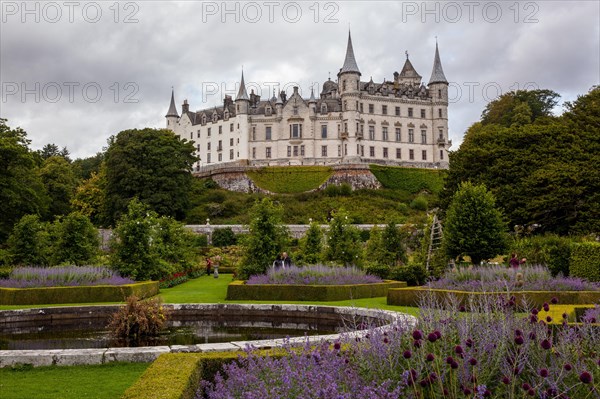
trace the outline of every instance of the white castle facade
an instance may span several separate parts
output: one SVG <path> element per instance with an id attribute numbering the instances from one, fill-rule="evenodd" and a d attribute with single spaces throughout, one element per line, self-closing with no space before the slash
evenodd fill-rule
<path id="1" fill-rule="evenodd" d="M 361 81 L 361 73 L 356 62 L 351 39 L 349 34 L 345 60 L 337 76 L 337 83 L 327 79 L 317 100 L 312 89 L 310 99 L 300 97 L 297 86 L 289 98 L 283 90 L 275 97 L 263 100 L 252 91 L 249 96 L 246 90 L 243 72 L 237 97 L 225 96 L 223 106 L 192 112 L 186 99 L 183 104 L 181 117 L 178 113 L 172 92 L 170 107 L 166 116 L 167 127 L 180 137 L 193 141 L 199 161 L 194 165 L 194 170 L 199 171 L 208 166 L 229 164 L 233 166 L 290 165 L 333 165 L 343 163 L 368 163 L 433 168 L 448 168 L 448 149 L 451 145 L 448 135 L 448 82 L 443 72 L 437 44 L 435 52 L 431 77 L 426 87 L 407 57 L 400 73 L 394 72 L 394 80 L 378 83 Z"/>

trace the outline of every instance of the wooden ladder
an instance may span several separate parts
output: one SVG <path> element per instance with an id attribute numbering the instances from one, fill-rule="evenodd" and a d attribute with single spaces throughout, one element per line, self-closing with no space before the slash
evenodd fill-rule
<path id="1" fill-rule="evenodd" d="M 434 252 L 438 250 L 441 246 L 443 233 L 442 226 L 439 219 L 435 213 L 433 219 L 431 226 L 430 236 L 430 240 L 428 250 L 426 266 L 426 270 L 429 271 L 431 259 L 432 259 Z"/>

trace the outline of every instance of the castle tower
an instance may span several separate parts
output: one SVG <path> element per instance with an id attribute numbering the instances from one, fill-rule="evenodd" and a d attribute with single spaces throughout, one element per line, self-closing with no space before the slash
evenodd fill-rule
<path id="1" fill-rule="evenodd" d="M 235 100 L 236 110 L 236 118 L 241 132 L 245 132 L 246 136 L 241 138 L 239 145 L 239 151 L 241 159 L 250 160 L 249 147 L 249 129 L 250 125 L 249 118 L 249 110 L 250 100 L 246 90 L 243 71 L 242 71 L 240 85 L 238 93 Z"/>
<path id="2" fill-rule="evenodd" d="M 439 53 L 438 44 L 436 39 L 436 46 L 432 73 L 428 85 L 433 105 L 434 138 L 438 145 L 438 151 L 434 155 L 434 161 L 439 162 L 448 162 L 447 154 L 447 150 L 452 143 L 448 140 L 448 86 L 449 84 L 444 74 Z"/>
<path id="3" fill-rule="evenodd" d="M 249 104 L 250 100 L 246 90 L 243 71 L 242 70 L 241 80 L 239 90 L 235 101 L 236 105 L 236 114 L 248 114 Z"/>
<path id="4" fill-rule="evenodd" d="M 165 117 L 167 122 L 166 127 L 168 129 L 173 130 L 171 131 L 176 131 L 176 127 L 175 127 L 179 119 L 179 117 L 175 104 L 174 95 L 174 91 L 172 88 L 172 93 L 170 105 L 168 112 Z"/>
<path id="5" fill-rule="evenodd" d="M 360 118 L 357 105 L 360 94 L 360 79 L 361 73 L 358 67 L 354 54 L 350 31 L 349 30 L 347 48 L 344 63 L 338 74 L 338 88 L 342 105 L 342 112 L 343 116 L 342 127 L 342 155 L 343 159 L 350 162 L 358 160 L 358 146 L 357 148 L 358 132 L 357 125 Z"/>

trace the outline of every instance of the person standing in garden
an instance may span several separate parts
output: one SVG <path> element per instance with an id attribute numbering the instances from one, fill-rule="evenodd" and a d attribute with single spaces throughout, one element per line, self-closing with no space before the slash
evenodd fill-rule
<path id="1" fill-rule="evenodd" d="M 291 267 L 291 260 L 288 255 L 287 252 L 283 252 L 281 258 L 281 265 L 284 269 L 285 268 Z"/>
<path id="2" fill-rule="evenodd" d="M 207 275 L 210 275 L 211 273 L 212 262 L 209 256 L 208 258 L 207 256 L 206 261 L 206 271 Z"/>
<path id="3" fill-rule="evenodd" d="M 518 268 L 520 264 L 520 262 L 516 253 L 512 253 L 511 258 L 509 261 L 509 266 L 512 268 Z"/>

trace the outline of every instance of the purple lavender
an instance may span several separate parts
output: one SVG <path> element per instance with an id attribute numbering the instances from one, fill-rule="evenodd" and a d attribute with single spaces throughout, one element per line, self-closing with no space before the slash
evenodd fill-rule
<path id="1" fill-rule="evenodd" d="M 361 270 L 355 267 L 331 267 L 320 265 L 300 267 L 295 266 L 277 269 L 270 269 L 265 275 L 255 275 L 250 277 L 246 284 L 251 285 L 265 284 L 300 285 L 334 285 L 357 284 L 364 284 L 379 283 L 383 281 L 380 278 L 372 275 L 368 275 Z"/>
<path id="2" fill-rule="evenodd" d="M 107 267 L 99 266 L 62 266 L 45 268 L 39 267 L 18 267 L 12 270 L 7 280 L 0 280 L 0 287 L 13 288 L 27 288 L 42 287 L 63 286 L 108 285 L 121 285 L 134 283 L 132 279 L 122 277 L 115 271 Z"/>

